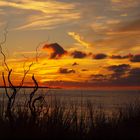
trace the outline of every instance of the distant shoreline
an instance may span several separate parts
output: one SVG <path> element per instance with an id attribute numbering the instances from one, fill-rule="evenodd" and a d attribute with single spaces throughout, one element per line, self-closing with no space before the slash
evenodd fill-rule
<path id="1" fill-rule="evenodd" d="M 89 89 L 85 88 L 70 88 L 56 87 L 51 87 L 43 86 L 39 86 L 38 89 L 54 89 L 69 90 L 86 90 L 101 91 L 136 91 L 140 92 L 140 86 L 139 88 L 135 87 L 137 88 L 132 87 L 134 88 L 87 88 Z M 23 86 L 20 88 L 24 89 L 27 89 L 34 88 L 34 86 Z M 0 86 L 0 89 L 5 88 L 5 87 L 4 86 Z M 7 86 L 6 88 L 9 89 L 12 87 Z M 19 86 L 15 86 L 15 88 L 19 88 L 21 87 Z"/>
<path id="2" fill-rule="evenodd" d="M 41 86 L 37 88 L 40 89 L 62 89 L 64 88 L 56 87 L 51 87 Z M 22 86 L 24 87 L 20 87 L 23 89 L 27 89 L 34 88 L 34 86 Z M 4 86 L 0 86 L 0 89 L 6 88 Z M 20 88 L 19 86 L 15 86 L 15 88 Z M 8 86 L 7 88 L 6 86 L 7 89 L 12 88 Z"/>

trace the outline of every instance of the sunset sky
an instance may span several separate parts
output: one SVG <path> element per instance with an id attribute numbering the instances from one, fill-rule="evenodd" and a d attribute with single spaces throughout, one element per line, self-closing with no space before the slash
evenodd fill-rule
<path id="1" fill-rule="evenodd" d="M 13 69 L 12 78 L 15 85 L 19 84 L 23 76 L 24 69 L 27 70 L 30 64 L 35 62 L 26 78 L 26 85 L 32 85 L 31 75 L 34 74 L 40 86 L 64 87 L 67 88 L 95 88 L 100 87 L 119 88 L 130 87 L 128 88 L 140 87 L 140 0 L 0 0 L 0 41 L 2 41 L 4 37 L 4 30 L 7 26 L 8 33 L 6 42 L 3 46 L 3 49 L 7 57 L 8 66 Z M 6 71 L 3 65 L 3 58 L 0 54 L 0 75 L 1 77 L 1 72 Z M 0 78 L 0 85 L 3 85 L 2 78 Z"/>

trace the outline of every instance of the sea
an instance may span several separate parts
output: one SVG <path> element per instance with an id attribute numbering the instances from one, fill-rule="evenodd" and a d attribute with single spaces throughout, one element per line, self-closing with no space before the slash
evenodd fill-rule
<path id="1" fill-rule="evenodd" d="M 44 97 L 46 103 L 52 105 L 56 102 L 64 106 L 76 105 L 77 107 L 81 107 L 86 108 L 87 103 L 89 103 L 90 102 L 96 109 L 96 107 L 100 107 L 108 111 L 120 108 L 120 107 L 124 107 L 128 104 L 132 104 L 140 101 L 140 90 L 95 90 L 71 89 L 72 90 L 64 89 L 53 89 L 41 88 L 35 93 L 35 97 L 42 96 Z M 19 105 L 20 104 L 24 103 L 25 100 L 29 100 L 29 96 L 30 94 L 33 90 L 33 88 L 24 88 L 17 93 L 15 104 Z M 2 104 L 3 100 L 5 104 L 7 102 L 7 98 L 5 94 L 5 92 L 3 88 L 0 88 L 0 101 Z M 9 93 L 12 92 L 9 88 Z"/>

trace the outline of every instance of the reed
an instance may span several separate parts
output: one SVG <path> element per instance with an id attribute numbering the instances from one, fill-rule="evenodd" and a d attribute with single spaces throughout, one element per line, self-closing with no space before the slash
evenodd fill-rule
<path id="1" fill-rule="evenodd" d="M 2 112 L 3 109 L 0 108 L 1 111 L 0 116 L 0 126 L 1 138 L 28 139 L 26 138 L 35 139 L 40 139 L 55 140 L 59 139 L 64 140 L 62 139 L 73 140 L 100 140 L 105 139 L 116 140 L 123 139 L 130 140 L 128 139 L 134 140 L 140 139 L 140 105 L 138 101 L 134 103 L 126 105 L 125 107 L 119 108 L 114 112 L 110 115 L 106 114 L 102 108 L 95 108 L 93 104 L 88 101 L 84 110 L 79 110 L 76 104 L 72 104 L 68 106 L 64 104 L 57 100 L 54 100 L 51 107 L 47 102 L 44 106 L 37 104 L 36 107 L 37 111 L 34 119 L 32 112 L 27 104 L 21 105 L 17 104 L 11 112 L 13 118 L 12 122 L 7 116 L 2 114 L 6 114 L 6 112 Z M 2 101 L 0 107 L 3 107 L 3 103 Z"/>

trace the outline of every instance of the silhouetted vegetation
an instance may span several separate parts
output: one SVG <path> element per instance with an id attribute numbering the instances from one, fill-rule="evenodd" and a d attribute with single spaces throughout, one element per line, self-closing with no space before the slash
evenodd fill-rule
<path id="1" fill-rule="evenodd" d="M 79 110 L 76 105 L 72 105 L 66 106 L 60 102 L 55 100 L 52 105 L 47 104 L 44 100 L 38 102 L 35 106 L 36 109 L 34 113 L 31 111 L 30 107 L 26 104 L 22 105 L 18 105 L 13 109 L 11 110 L 12 120 L 6 114 L 2 108 L 2 104 L 1 102 L 0 126 L 1 138 L 16 138 L 21 139 L 25 138 L 36 139 L 46 139 L 50 140 L 57 139 L 67 139 L 74 140 L 72 139 L 83 140 L 100 140 L 105 139 L 116 140 L 120 139 L 135 140 L 140 140 L 140 104 L 136 103 L 128 105 L 115 111 L 108 115 L 100 108 L 95 109 L 93 105 L 89 102 L 86 103 L 87 107 L 83 110 Z"/>

